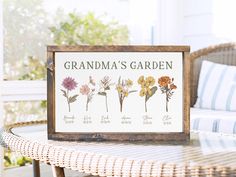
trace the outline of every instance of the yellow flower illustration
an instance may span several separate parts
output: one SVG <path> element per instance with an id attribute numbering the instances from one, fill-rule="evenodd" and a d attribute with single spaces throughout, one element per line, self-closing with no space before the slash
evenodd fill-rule
<path id="1" fill-rule="evenodd" d="M 141 89 L 139 93 L 140 96 L 143 97 L 145 96 L 145 112 L 147 112 L 147 102 L 151 96 L 152 97 L 154 95 L 157 89 L 157 88 L 155 85 L 154 87 L 155 81 L 154 77 L 150 76 L 149 76 L 145 78 L 143 77 L 145 76 L 140 76 L 138 80 L 138 84 L 141 85 Z"/>
<path id="2" fill-rule="evenodd" d="M 122 86 L 121 85 L 117 85 L 116 90 L 117 88 L 118 93 L 121 93 L 122 91 Z"/>
<path id="3" fill-rule="evenodd" d="M 123 103 L 126 97 L 128 97 L 130 93 L 136 92 L 136 90 L 130 90 L 133 85 L 133 81 L 129 79 L 123 80 L 122 81 L 121 77 L 119 77 L 118 82 L 116 86 L 116 91 L 117 89 L 120 105 L 120 112 L 124 111 L 123 110 Z"/>
<path id="4" fill-rule="evenodd" d="M 153 86 L 155 84 L 155 80 L 152 76 L 148 76 L 150 77 L 147 77 L 146 81 L 149 86 Z"/>
<path id="5" fill-rule="evenodd" d="M 143 85 L 145 82 L 144 76 L 140 76 L 138 80 L 138 83 L 141 85 Z"/>
<path id="6" fill-rule="evenodd" d="M 146 89 L 141 89 L 139 95 L 142 97 L 146 95 Z"/>
<path id="7" fill-rule="evenodd" d="M 124 91 L 124 96 L 127 97 L 128 97 L 128 91 L 126 91 L 128 90 Z"/>
<path id="8" fill-rule="evenodd" d="M 149 85 L 145 80 L 141 85 L 141 87 L 145 89 L 145 88 L 149 87 Z"/>
<path id="9" fill-rule="evenodd" d="M 145 89 L 147 90 L 147 94 L 150 95 L 152 94 L 152 92 L 150 88 Z"/>
<path id="10" fill-rule="evenodd" d="M 126 83 L 127 87 L 131 87 L 133 85 L 133 81 L 129 79 L 125 81 L 127 82 Z"/>

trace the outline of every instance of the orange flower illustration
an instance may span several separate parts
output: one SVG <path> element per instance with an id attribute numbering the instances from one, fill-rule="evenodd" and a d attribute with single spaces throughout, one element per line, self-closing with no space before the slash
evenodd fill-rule
<path id="1" fill-rule="evenodd" d="M 171 81 L 170 77 L 166 76 L 162 76 L 162 77 L 158 79 L 158 84 L 162 87 L 164 87 L 168 86 L 169 83 L 170 85 Z"/>
<path id="2" fill-rule="evenodd" d="M 163 76 L 159 78 L 158 81 L 159 86 L 161 91 L 162 91 L 162 94 L 166 94 L 166 112 L 168 112 L 168 103 L 171 98 L 173 94 L 175 89 L 177 89 L 177 86 L 172 82 L 174 82 L 174 78 L 171 79 L 169 76 Z"/>

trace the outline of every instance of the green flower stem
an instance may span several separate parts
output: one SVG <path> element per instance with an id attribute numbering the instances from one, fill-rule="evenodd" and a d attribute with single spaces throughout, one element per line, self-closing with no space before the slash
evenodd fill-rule
<path id="1" fill-rule="evenodd" d="M 124 99 L 120 98 L 120 112 L 124 111 L 123 110 L 123 100 Z"/>
<path id="2" fill-rule="evenodd" d="M 105 95 L 106 106 L 106 110 L 108 113 L 108 106 L 107 99 L 107 95 Z"/>
<path id="3" fill-rule="evenodd" d="M 87 112 L 88 110 L 88 102 L 89 104 L 88 96 L 87 96 L 86 109 Z"/>
<path id="4" fill-rule="evenodd" d="M 67 90 L 67 95 L 66 96 L 68 105 L 69 111 L 70 113 L 70 108 L 69 95 L 69 90 Z"/>
<path id="5" fill-rule="evenodd" d="M 145 112 L 147 112 L 147 99 L 145 97 Z M 146 96 L 147 96 L 147 95 L 146 94 Z"/>
<path id="6" fill-rule="evenodd" d="M 166 112 L 168 112 L 168 93 L 166 91 Z"/>

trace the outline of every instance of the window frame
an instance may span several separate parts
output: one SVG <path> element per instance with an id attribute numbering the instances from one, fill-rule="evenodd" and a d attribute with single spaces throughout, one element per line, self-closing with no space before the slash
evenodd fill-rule
<path id="1" fill-rule="evenodd" d="M 3 2 L 4 1 L 0 0 L 0 116 L 0 126 L 1 128 L 4 124 L 3 107 L 3 102 L 14 101 L 35 101 L 46 100 L 47 86 L 46 81 L 37 80 L 31 81 L 21 81 L 17 80 L 7 81 L 3 80 L 4 69 L 3 38 Z M 4 177 L 4 167 L 3 163 L 4 151 L 2 147 L 0 145 L 0 177 Z"/>

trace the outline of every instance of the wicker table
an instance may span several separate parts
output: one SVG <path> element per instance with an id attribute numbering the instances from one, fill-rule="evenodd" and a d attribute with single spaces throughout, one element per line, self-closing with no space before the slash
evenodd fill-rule
<path id="1" fill-rule="evenodd" d="M 55 177 L 63 177 L 64 173 L 63 168 L 67 168 L 72 170 L 76 170 L 80 172 L 89 173 L 93 175 L 108 176 L 236 176 L 236 137 L 228 135 L 223 135 L 211 133 L 192 133 L 190 142 L 184 144 L 179 142 L 165 143 L 128 143 L 106 142 L 67 142 L 47 140 L 46 126 L 45 122 L 36 122 L 32 123 L 15 124 L 14 128 L 9 127 L 1 132 L 0 140 L 2 145 L 25 156 L 29 157 L 37 161 L 41 161 L 52 165 L 53 172 Z M 37 171 L 37 163 L 35 163 L 35 171 Z"/>

